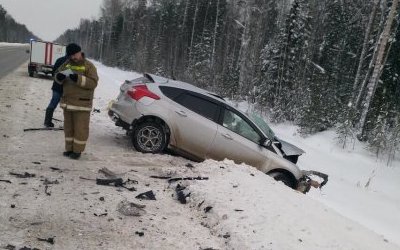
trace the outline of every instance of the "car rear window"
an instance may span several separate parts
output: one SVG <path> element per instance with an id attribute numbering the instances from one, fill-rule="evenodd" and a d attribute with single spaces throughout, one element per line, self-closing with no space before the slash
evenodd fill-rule
<path id="1" fill-rule="evenodd" d="M 204 117 L 214 121 L 215 122 L 217 121 L 219 113 L 219 107 L 220 106 L 215 103 L 202 98 L 197 96 L 192 95 L 188 93 L 185 93 L 177 98 L 175 101 L 185 107 L 195 112 Z"/>
<path id="2" fill-rule="evenodd" d="M 184 90 L 177 88 L 171 87 L 161 86 L 159 87 L 162 93 L 169 98 L 173 100 L 174 100 L 180 95 L 184 92 Z"/>

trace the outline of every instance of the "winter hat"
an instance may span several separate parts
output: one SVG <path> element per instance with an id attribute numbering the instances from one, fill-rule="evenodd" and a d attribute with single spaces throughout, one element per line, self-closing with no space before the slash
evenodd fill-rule
<path id="1" fill-rule="evenodd" d="M 73 55 L 81 51 L 81 47 L 78 45 L 74 43 L 71 43 L 67 45 L 66 50 L 66 54 L 68 57 Z"/>

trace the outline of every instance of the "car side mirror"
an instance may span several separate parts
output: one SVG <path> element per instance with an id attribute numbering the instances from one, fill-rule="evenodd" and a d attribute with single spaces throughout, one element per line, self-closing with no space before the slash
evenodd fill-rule
<path id="1" fill-rule="evenodd" d="M 263 142 L 262 144 L 264 145 L 262 146 L 269 147 L 272 145 L 272 141 L 270 139 L 266 138 Z"/>

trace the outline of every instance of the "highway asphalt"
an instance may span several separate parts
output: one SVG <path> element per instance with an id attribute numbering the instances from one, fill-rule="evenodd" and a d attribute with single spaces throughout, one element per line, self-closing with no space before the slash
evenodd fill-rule
<path id="1" fill-rule="evenodd" d="M 29 55 L 31 55 L 26 51 L 29 49 L 29 45 L 25 46 L 1 46 L 0 44 L 0 78 L 1 78 L 12 72 L 17 69 L 20 65 L 24 63 L 29 59 Z M 28 75 L 28 71 L 27 69 L 27 73 Z"/>

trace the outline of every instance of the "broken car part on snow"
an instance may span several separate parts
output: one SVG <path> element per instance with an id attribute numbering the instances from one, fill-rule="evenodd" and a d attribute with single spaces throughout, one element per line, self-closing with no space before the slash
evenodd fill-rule
<path id="1" fill-rule="evenodd" d="M 145 214 L 147 212 L 143 209 L 147 206 L 131 202 L 126 201 L 128 200 L 122 200 L 117 206 L 117 211 L 126 216 L 141 216 Z"/>
<path id="2" fill-rule="evenodd" d="M 106 179 L 100 179 L 98 178 L 94 179 L 82 177 L 78 177 L 81 179 L 85 180 L 96 181 L 97 186 L 98 185 L 107 186 L 113 185 L 112 186 L 125 188 L 126 189 L 130 191 L 136 191 L 136 188 L 134 187 L 128 187 L 125 185 L 130 184 L 136 184 L 137 182 L 138 181 L 128 179 L 128 180 L 124 182 L 122 178 Z"/>
<path id="3" fill-rule="evenodd" d="M 168 181 L 168 183 L 172 183 L 177 181 L 186 180 L 207 180 L 210 178 L 208 177 L 180 177 L 176 177 L 162 176 L 150 176 L 150 178 L 161 179 L 169 180 Z"/>
<path id="4" fill-rule="evenodd" d="M 49 131 L 47 130 L 52 131 L 61 131 L 65 129 L 61 128 L 47 127 L 46 127 L 42 127 L 44 128 L 27 128 L 23 130 L 24 132 L 31 131 Z"/>
<path id="5" fill-rule="evenodd" d="M 321 189 L 323 186 L 327 184 L 328 180 L 328 175 L 317 171 L 311 171 L 313 170 L 307 171 L 304 170 L 303 173 L 304 174 L 302 178 L 300 179 L 299 184 L 297 188 L 297 190 L 303 193 L 307 193 L 310 189 L 312 187 Z M 312 179 L 311 176 L 315 176 L 319 177 L 324 180 L 320 183 Z"/>
<path id="6" fill-rule="evenodd" d="M 16 173 L 12 172 L 9 172 L 9 174 L 17 177 L 18 178 L 32 178 L 36 176 L 35 174 L 31 174 L 27 172 L 26 172 L 23 174 Z"/>
<path id="7" fill-rule="evenodd" d="M 156 200 L 155 195 L 152 190 L 145 192 L 140 194 L 135 197 L 136 198 L 142 200 Z"/>

